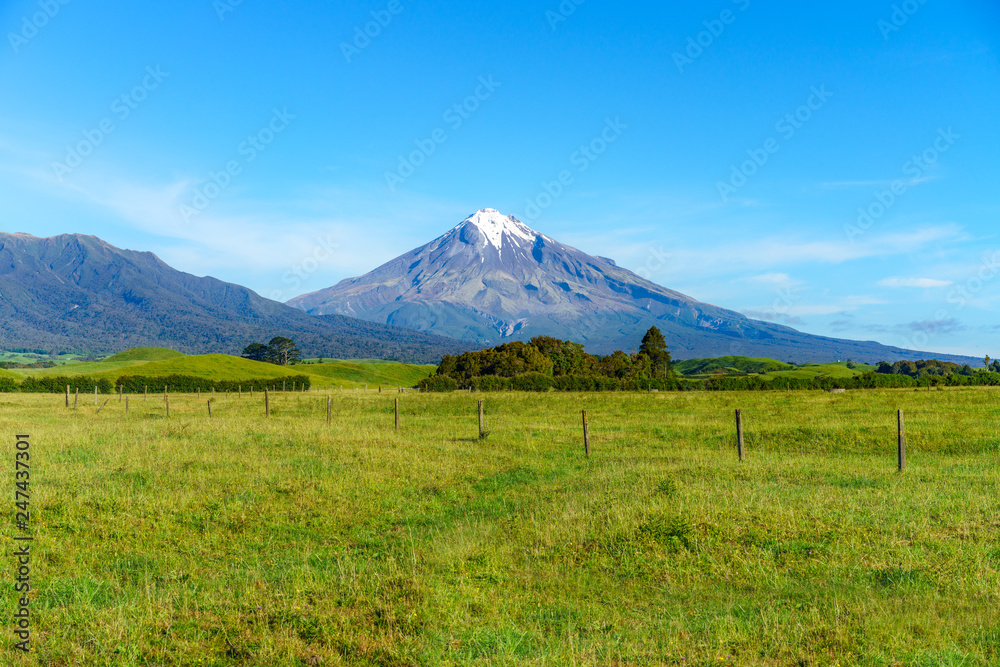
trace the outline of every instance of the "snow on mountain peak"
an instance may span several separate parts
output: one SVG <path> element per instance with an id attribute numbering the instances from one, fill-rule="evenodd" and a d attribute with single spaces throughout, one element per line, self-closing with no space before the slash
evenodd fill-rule
<path id="1" fill-rule="evenodd" d="M 469 217 L 458 226 L 462 227 L 470 224 L 476 226 L 486 239 L 486 243 L 497 248 L 498 252 L 502 255 L 503 235 L 507 234 L 514 238 L 522 239 L 533 243 L 538 234 L 519 221 L 513 216 L 505 216 L 495 209 L 481 209 Z"/>

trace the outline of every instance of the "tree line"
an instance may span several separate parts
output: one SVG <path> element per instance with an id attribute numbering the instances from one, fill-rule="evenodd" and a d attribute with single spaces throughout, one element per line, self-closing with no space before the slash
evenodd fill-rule
<path id="1" fill-rule="evenodd" d="M 664 388 L 677 388 L 669 350 L 663 335 L 657 327 L 651 327 L 646 333 L 637 352 L 630 355 L 620 350 L 605 356 L 592 355 L 584 351 L 584 345 L 547 336 L 537 336 L 526 343 L 518 341 L 479 351 L 444 356 L 434 376 L 421 381 L 419 388 L 435 391 L 447 391 L 461 388 L 487 390 L 603 390 Z"/>
<path id="2" fill-rule="evenodd" d="M 903 375 L 915 378 L 920 378 L 930 376 L 936 376 L 941 377 L 951 375 L 958 375 L 966 377 L 974 377 L 979 374 L 986 373 L 1000 373 L 1000 360 L 992 360 L 988 355 L 984 361 L 984 368 L 974 369 L 968 364 L 960 365 L 955 363 L 936 360 L 898 361 L 891 364 L 887 362 L 879 362 L 876 373 L 890 375 Z"/>

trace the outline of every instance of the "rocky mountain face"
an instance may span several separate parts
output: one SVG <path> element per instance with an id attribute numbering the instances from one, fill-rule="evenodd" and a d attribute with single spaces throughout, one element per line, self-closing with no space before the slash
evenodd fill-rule
<path id="1" fill-rule="evenodd" d="M 317 317 L 260 296 L 247 288 L 210 278 L 201 278 L 173 269 L 151 253 L 118 249 L 93 236 L 65 235 L 49 238 L 0 233 L 0 349 L 31 349 L 115 352 L 131 347 L 153 345 L 170 347 L 191 354 L 217 352 L 238 354 L 249 342 L 265 342 L 277 334 L 294 339 L 307 356 L 350 358 L 366 357 L 435 362 L 442 354 L 465 350 L 470 346 L 437 336 L 336 315 Z"/>
<path id="2" fill-rule="evenodd" d="M 859 342 L 807 335 L 785 326 L 750 319 L 739 313 L 708 304 L 644 279 L 607 259 L 590 255 L 534 231 L 512 216 L 505 216 L 492 208 L 478 211 L 440 237 L 393 260 L 367 274 L 292 300 L 288 304 L 314 315 L 342 315 L 438 334 L 482 345 L 547 335 L 583 343 L 594 354 L 635 348 L 650 325 L 662 329 L 675 359 L 736 355 L 769 357 L 796 362 L 842 360 L 870 361 L 923 358 L 934 355 L 887 347 L 874 342 Z"/>

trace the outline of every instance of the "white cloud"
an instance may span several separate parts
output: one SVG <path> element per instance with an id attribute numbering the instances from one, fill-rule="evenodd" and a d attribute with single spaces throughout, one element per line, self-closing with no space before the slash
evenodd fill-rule
<path id="1" fill-rule="evenodd" d="M 892 277 L 880 280 L 877 284 L 884 287 L 897 288 L 933 288 L 946 287 L 954 284 L 950 281 L 925 278 L 908 278 Z"/>

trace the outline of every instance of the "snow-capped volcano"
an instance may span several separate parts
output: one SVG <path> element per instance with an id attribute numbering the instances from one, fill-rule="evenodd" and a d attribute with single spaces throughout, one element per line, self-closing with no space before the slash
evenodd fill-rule
<path id="1" fill-rule="evenodd" d="M 495 209 L 481 209 L 435 240 L 393 260 L 362 277 L 345 280 L 332 287 L 291 300 L 289 304 L 315 315 L 339 314 L 486 344 L 546 335 L 584 343 L 590 351 L 600 353 L 636 347 L 645 331 L 653 324 L 662 330 L 676 359 L 734 354 L 802 361 L 852 359 L 907 358 L 882 346 L 810 336 L 780 325 L 751 320 L 741 314 L 704 303 L 644 279 L 604 258 L 592 256 L 533 230 L 513 216 L 505 216 Z"/>
<path id="2" fill-rule="evenodd" d="M 481 209 L 467 218 L 454 229 L 458 230 L 466 226 L 475 226 L 484 238 L 484 242 L 496 248 L 500 256 L 502 256 L 505 238 L 508 247 L 519 248 L 524 243 L 533 244 L 536 238 L 542 236 L 525 225 L 519 220 L 513 216 L 503 216 L 497 209 Z"/>

